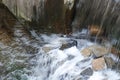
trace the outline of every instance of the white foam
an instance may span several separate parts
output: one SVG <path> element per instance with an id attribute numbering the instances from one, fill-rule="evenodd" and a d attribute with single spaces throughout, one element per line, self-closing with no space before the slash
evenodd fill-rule
<path id="1" fill-rule="evenodd" d="M 88 79 L 91 80 L 105 80 L 103 79 L 110 80 L 119 80 L 120 78 L 119 74 L 120 76 L 120 74 L 110 69 L 105 70 L 96 72 L 94 72 L 94 74 Z"/>
<path id="2" fill-rule="evenodd" d="M 48 36 L 46 35 L 42 35 L 43 40 L 49 44 L 43 45 L 45 46 L 56 47 L 54 48 L 46 54 L 44 53 L 38 57 L 38 60 L 36 61 L 38 65 L 33 69 L 33 73 L 29 78 L 28 76 L 28 80 L 61 80 L 60 76 L 61 78 L 61 75 L 63 79 L 66 80 L 72 80 L 79 76 L 81 77 L 85 77 L 83 76 L 78 75 L 84 70 L 89 67 L 91 67 L 92 59 L 92 58 L 87 61 L 82 61 L 86 59 L 81 55 L 80 51 L 81 49 L 94 44 L 95 43 L 88 42 L 90 41 L 80 39 L 76 39 L 78 43 L 78 45 L 77 47 L 75 46 L 72 47 L 64 50 L 59 50 L 59 46 L 63 43 L 67 42 L 70 39 L 68 38 L 64 38 L 60 37 L 57 35 L 52 35 Z M 116 73 L 116 72 L 109 69 L 106 69 L 108 70 L 98 71 L 93 73 L 93 75 L 87 80 L 105 80 L 103 79 L 112 80 L 116 80 L 120 79 L 119 74 L 120 76 L 120 74 Z M 72 58 L 68 59 L 69 56 L 72 56 Z M 49 76 L 45 76 L 48 75 L 48 70 L 49 72 Z M 65 76 L 63 75 L 67 74 L 67 76 Z M 49 64 L 48 61 L 51 61 Z M 114 55 L 113 58 L 115 58 Z M 41 51 L 40 52 L 41 54 Z"/>
<path id="3" fill-rule="evenodd" d="M 64 54 L 76 56 L 81 56 L 79 57 L 83 58 L 81 54 L 80 55 L 80 50 L 77 49 L 76 46 L 72 46 L 74 47 L 69 48 L 65 50 L 64 49 Z"/>
<path id="4" fill-rule="evenodd" d="M 4 66 L 3 65 L 0 61 L 0 66 Z"/>
<path id="5" fill-rule="evenodd" d="M 75 67 L 76 63 L 82 60 L 84 58 L 80 58 L 79 56 L 69 61 L 66 61 L 64 64 L 57 68 L 57 69 L 53 75 L 52 76 L 51 80 L 58 80 L 60 75 L 70 72 L 72 69 L 72 72 Z"/>
<path id="6" fill-rule="evenodd" d="M 64 59 L 68 57 L 66 56 L 68 55 L 64 54 L 64 52 L 58 49 L 53 49 L 55 50 L 51 50 L 50 53 L 49 51 L 50 57 L 55 58 L 59 61 L 63 60 Z"/>

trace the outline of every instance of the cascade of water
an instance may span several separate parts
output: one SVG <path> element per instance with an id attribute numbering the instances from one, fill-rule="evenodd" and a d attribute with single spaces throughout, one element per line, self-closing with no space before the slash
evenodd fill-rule
<path id="1" fill-rule="evenodd" d="M 33 43 L 26 40 L 26 35 L 25 37 L 23 36 L 21 37 L 20 31 L 24 30 L 19 28 L 17 29 L 19 30 L 15 29 L 15 34 L 21 39 L 17 42 L 22 42 L 21 44 L 23 48 L 24 46 L 24 44 L 30 45 L 33 47 L 39 48 L 39 52 L 33 56 L 31 57 L 34 57 L 27 62 L 34 66 L 29 66 L 30 73 L 29 73 L 24 76 L 27 76 L 28 80 L 80 80 L 101 80 L 105 79 L 112 80 L 116 80 L 120 79 L 119 74 L 112 70 L 108 70 L 108 69 L 102 71 L 98 71 L 96 72 L 91 70 L 91 65 L 93 57 L 94 56 L 91 56 L 87 58 L 83 57 L 84 56 L 80 54 L 81 49 L 88 46 L 93 45 L 94 44 L 86 40 L 76 39 L 75 39 L 77 42 L 77 46 L 73 46 L 69 48 L 62 50 L 60 50 L 60 48 L 62 44 L 70 41 L 71 39 L 66 37 L 62 37 L 55 35 L 49 36 L 45 35 L 39 36 L 34 32 L 36 31 L 31 31 L 32 33 L 32 37 L 36 37 L 34 38 L 37 39 L 38 42 Z M 13 4 L 11 1 L 10 3 L 6 2 L 8 5 L 11 5 L 11 7 L 17 16 L 21 16 L 24 17 L 29 20 L 32 16 L 37 21 L 38 21 L 39 17 L 39 15 L 42 16 L 44 15 L 44 4 L 42 4 L 42 3 L 47 0 L 37 0 L 39 1 L 31 0 L 26 0 L 28 1 L 22 0 L 13 0 Z M 103 16 L 100 22 L 100 28 L 102 28 L 105 20 L 110 9 L 110 4 L 111 6 L 112 2 L 111 0 L 106 0 L 105 7 L 105 9 L 104 10 L 97 10 L 99 11 L 95 13 L 95 17 L 97 17 L 99 12 L 102 11 Z M 22 62 L 21 60 L 17 59 L 15 57 L 20 55 L 20 58 L 25 56 L 24 53 L 25 53 L 23 50 L 23 56 L 20 52 L 19 54 L 15 51 L 13 51 L 13 56 L 12 54 L 10 55 L 12 59 L 11 60 L 11 65 L 14 61 L 15 60 L 17 62 Z M 10 77 L 9 76 L 14 75 L 19 78 L 17 75 L 21 75 L 24 74 L 24 73 L 18 70 L 14 70 L 14 71 L 7 75 L 7 76 L 5 76 L 10 78 L 7 80 L 14 79 Z M 75 17 L 76 22 L 75 25 L 79 26 L 79 24 L 81 17 L 79 16 L 80 14 L 78 13 L 77 17 Z M 82 72 L 87 69 L 88 71 L 89 69 L 92 73 L 85 73 L 89 75 L 85 76 Z M 80 0 L 79 5 L 76 7 L 78 8 L 85 4 L 83 0 Z M 98 9 L 101 5 L 101 0 L 99 0 L 97 6 L 95 10 Z M 91 8 L 89 8 L 90 4 L 89 6 L 85 6 L 85 8 L 87 7 L 88 9 L 84 9 L 87 11 L 87 13 L 86 15 L 88 16 L 89 11 L 87 10 Z M 43 39 L 44 44 L 42 46 L 39 44 L 38 43 Z M 114 12 L 115 8 L 117 4 L 116 3 L 112 9 L 112 12 Z M 87 30 L 83 30 L 81 34 L 83 34 L 87 32 Z M 92 1 L 90 0 L 85 0 L 89 2 L 87 4 Z M 9 66 L 7 69 L 11 70 L 10 69 Z M 83 7 L 83 9 L 81 9 L 84 13 Z M 32 15 L 33 13 L 34 12 L 35 12 L 34 15 Z M 30 51 L 29 46 L 28 50 L 29 49 L 28 51 Z M 96 3 L 96 0 L 93 1 Z M 98 36 L 99 32 L 98 33 L 96 37 Z M 27 51 L 25 52 L 30 53 L 32 52 L 27 52 Z M 0 62 L 0 66 L 2 65 Z M 85 15 L 84 17 L 82 16 L 84 19 Z M 32 10 L 34 9 L 35 11 Z M 26 79 L 21 79 L 24 80 Z M 74 0 L 70 0 L 72 1 Z M 29 14 L 28 12 L 29 10 Z"/>
<path id="2" fill-rule="evenodd" d="M 101 30 L 103 28 L 103 24 L 106 18 L 108 12 L 110 8 L 110 4 L 113 2 L 110 0 L 108 0 L 107 5 L 107 6 L 103 15 L 103 16 L 102 20 L 100 24 L 100 28 Z M 96 37 L 95 41 L 96 43 L 99 33 L 100 35 L 100 30 L 99 30 L 97 34 L 96 33 Z"/>
<path id="3" fill-rule="evenodd" d="M 115 31 L 117 34 L 119 32 L 117 26 L 118 26 L 119 16 L 119 5 L 118 7 L 119 3 L 119 0 L 118 1 L 110 0 L 97 0 L 99 1 L 94 0 L 90 1 L 92 0 L 88 1 L 90 0 L 78 0 L 78 3 L 76 5 L 76 14 L 74 15 L 75 17 L 73 23 L 73 30 L 74 32 L 79 31 L 83 28 L 85 28 L 89 26 L 90 25 L 99 25 L 97 26 L 101 28 L 100 29 L 102 28 L 104 32 L 103 35 L 104 36 L 108 37 L 108 34 L 110 37 L 112 33 L 113 35 Z M 100 30 L 99 30 L 96 35 L 96 37 L 99 36 Z M 113 36 L 115 36 L 114 34 Z M 117 29 L 117 32 L 116 31 Z"/>
<path id="4" fill-rule="evenodd" d="M 92 72 L 90 68 L 91 68 L 91 63 L 93 59 L 93 57 L 86 58 L 84 57 L 80 54 L 80 50 L 84 47 L 89 46 L 94 44 L 88 41 L 78 39 L 77 41 L 79 42 L 78 45 L 78 47 L 74 46 L 70 48 L 64 50 L 60 50 L 59 47 L 60 45 L 57 44 L 61 44 L 61 41 L 64 42 L 69 39 L 59 37 L 55 35 L 50 36 L 42 35 L 44 41 L 45 40 L 48 44 L 47 43 L 46 46 L 51 47 L 57 46 L 56 47 L 50 50 L 46 53 L 42 47 L 37 55 L 37 59 L 35 60 L 36 64 L 36 65 L 32 67 L 32 73 L 28 76 L 28 80 L 80 80 L 78 79 L 87 80 L 102 80 L 107 78 L 108 80 L 112 80 L 114 76 L 114 80 L 120 79 L 119 74 L 112 70 L 108 69 L 107 69 L 100 71 L 94 72 L 93 71 L 93 75 L 91 75 L 90 74 L 92 74 L 91 71 Z M 90 77 L 84 75 L 86 74 L 82 73 L 82 72 L 87 69 L 90 70 L 89 74 L 90 75 Z M 116 74 L 116 75 L 111 77 L 112 74 Z M 50 41 L 47 40 L 49 39 Z M 113 58 L 115 58 L 114 56 Z"/>

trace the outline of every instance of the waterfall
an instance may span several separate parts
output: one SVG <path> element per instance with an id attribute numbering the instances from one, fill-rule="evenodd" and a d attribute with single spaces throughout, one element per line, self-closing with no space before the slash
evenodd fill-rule
<path id="1" fill-rule="evenodd" d="M 110 69 L 106 69 L 101 71 L 93 72 L 93 76 L 91 73 L 91 69 L 90 72 L 91 76 L 87 75 L 81 75 L 84 70 L 89 69 L 92 67 L 91 65 L 93 58 L 94 57 L 90 57 L 86 58 L 80 54 L 80 49 L 81 51 L 83 47 L 89 46 L 95 44 L 85 40 L 78 39 L 77 41 L 80 42 L 77 44 L 79 47 L 74 46 L 70 48 L 64 50 L 60 50 L 59 47 L 61 43 L 61 41 L 64 42 L 67 40 L 69 40 L 69 38 L 64 37 L 59 37 L 59 35 L 52 35 L 50 36 L 42 35 L 43 40 L 44 40 L 49 44 L 45 44 L 45 46 L 54 48 L 52 49 L 46 53 L 43 48 L 44 46 L 40 48 L 39 52 L 36 57 L 35 63 L 36 65 L 32 67 L 31 73 L 28 77 L 28 80 L 82 80 L 102 80 L 107 78 L 109 80 L 115 79 L 114 80 L 120 79 L 119 74 L 114 71 Z M 49 42 L 48 40 L 49 38 Z M 114 56 L 113 58 L 115 58 Z M 115 73 L 115 77 L 114 75 Z M 81 44 L 82 43 L 84 44 Z"/>
<path id="2" fill-rule="evenodd" d="M 25 29 L 17 20 L 15 24 L 12 28 L 13 33 L 13 37 L 9 45 L 4 45 L 1 41 L 0 44 L 0 80 L 120 80 L 120 74 L 119 51 L 115 50 L 120 48 L 119 43 L 120 45 L 120 35 L 119 37 L 120 30 L 119 26 L 120 26 L 120 0 L 2 0 L 3 2 L 18 19 L 24 19 L 30 22 L 32 29 L 25 30 Z M 6 39 L 7 33 L 3 34 L 4 30 L 1 34 Z M 102 37 L 102 41 L 97 42 L 97 40 Z M 112 48 L 116 47 L 112 54 Z M 92 31 L 97 31 L 93 34 Z M 91 29 L 93 26 L 95 29 Z M 58 34 L 52 34 L 54 33 L 60 33 Z M 101 60 L 98 63 L 97 60 Z M 94 39 L 93 41 L 90 39 Z"/>

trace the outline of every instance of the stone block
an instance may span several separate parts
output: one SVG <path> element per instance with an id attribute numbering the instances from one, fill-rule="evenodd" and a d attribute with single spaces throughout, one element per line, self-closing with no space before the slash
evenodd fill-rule
<path id="1" fill-rule="evenodd" d="M 82 50 L 81 53 L 83 56 L 88 57 L 92 54 L 94 54 L 96 58 L 97 57 L 100 57 L 110 53 L 110 49 L 105 48 L 104 46 L 97 45 L 94 45 L 90 46 Z"/>
<path id="2" fill-rule="evenodd" d="M 86 48 L 82 50 L 81 53 L 84 57 L 89 57 L 91 54 L 91 50 L 88 48 Z"/>
<path id="3" fill-rule="evenodd" d="M 106 61 L 107 68 L 113 68 L 115 65 L 115 63 L 113 59 L 109 57 L 105 57 L 105 61 Z"/>
<path id="4" fill-rule="evenodd" d="M 102 70 L 106 68 L 106 65 L 104 57 L 100 57 L 102 58 L 94 59 L 92 62 L 92 66 L 93 70 L 98 71 L 98 70 Z"/>

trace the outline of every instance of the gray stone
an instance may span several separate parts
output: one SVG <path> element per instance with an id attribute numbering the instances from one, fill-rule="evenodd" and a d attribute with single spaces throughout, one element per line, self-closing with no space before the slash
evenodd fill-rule
<path id="1" fill-rule="evenodd" d="M 49 46 L 43 46 L 42 49 L 45 53 L 47 53 L 51 50 L 56 48 L 55 47 Z"/>
<path id="2" fill-rule="evenodd" d="M 68 60 L 70 60 L 74 58 L 76 56 L 71 55 L 68 55 Z"/>
<path id="3" fill-rule="evenodd" d="M 73 46 L 77 46 L 77 41 L 75 40 L 71 40 L 67 42 L 62 44 L 62 47 L 61 45 L 60 50 L 63 50 L 69 48 Z"/>
<path id="4" fill-rule="evenodd" d="M 93 70 L 90 68 L 85 69 L 83 72 L 79 73 L 83 76 L 91 76 L 93 74 Z"/>
<path id="5" fill-rule="evenodd" d="M 92 54 L 94 54 L 96 58 L 97 57 L 100 57 L 110 53 L 110 49 L 107 49 L 106 47 L 98 45 L 94 45 L 90 46 L 82 50 L 81 53 L 83 56 L 88 57 Z"/>
<path id="6" fill-rule="evenodd" d="M 25 46 L 25 48 L 24 48 L 28 54 L 33 54 L 38 53 L 38 48 L 31 46 Z"/>
<path id="7" fill-rule="evenodd" d="M 107 68 L 113 68 L 114 65 L 115 67 L 115 63 L 112 58 L 108 57 L 105 57 L 105 61 L 106 61 Z"/>

